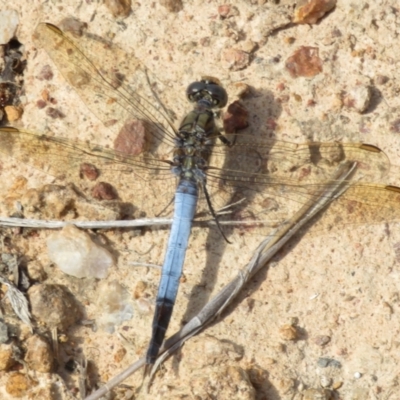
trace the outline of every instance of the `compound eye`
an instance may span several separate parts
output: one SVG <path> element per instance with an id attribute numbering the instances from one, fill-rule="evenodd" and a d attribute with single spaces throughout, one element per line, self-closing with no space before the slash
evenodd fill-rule
<path id="1" fill-rule="evenodd" d="M 199 95 L 201 95 L 202 91 L 205 89 L 206 85 L 204 81 L 199 81 L 191 83 L 187 88 L 186 91 L 186 95 L 188 99 L 190 102 L 194 102 L 198 101 Z"/>
<path id="2" fill-rule="evenodd" d="M 227 93 L 223 87 L 217 84 L 212 83 L 206 85 L 206 89 L 210 95 L 213 101 L 214 106 L 217 107 L 221 108 L 225 107 L 228 101 L 228 97 Z"/>

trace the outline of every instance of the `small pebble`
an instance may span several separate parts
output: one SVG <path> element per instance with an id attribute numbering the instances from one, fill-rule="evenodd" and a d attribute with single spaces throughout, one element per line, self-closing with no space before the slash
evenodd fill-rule
<path id="1" fill-rule="evenodd" d="M 4 343 L 8 341 L 9 340 L 8 327 L 6 323 L 0 319 L 0 343 Z"/>
<path id="2" fill-rule="evenodd" d="M 105 0 L 105 2 L 104 3 L 115 19 L 116 18 L 126 18 L 131 12 L 131 0 Z"/>
<path id="3" fill-rule="evenodd" d="M 4 107 L 4 111 L 9 122 L 13 122 L 19 120 L 21 117 L 23 113 L 23 108 L 19 106 L 13 106 L 9 105 L 9 106 Z"/>
<path id="4" fill-rule="evenodd" d="M 320 378 L 320 385 L 324 388 L 325 388 L 331 385 L 332 383 L 332 379 L 324 375 L 323 374 Z"/>
<path id="5" fill-rule="evenodd" d="M 286 60 L 285 67 L 290 74 L 293 78 L 300 77 L 312 77 L 322 72 L 322 61 L 319 56 L 319 49 L 316 47 L 302 46 L 297 50 Z"/>
<path id="6" fill-rule="evenodd" d="M 36 105 L 38 109 L 42 109 L 46 107 L 47 105 L 45 101 L 41 99 L 39 99 L 38 101 L 37 99 Z"/>
<path id="7" fill-rule="evenodd" d="M 119 197 L 115 189 L 112 185 L 107 182 L 99 182 L 95 184 L 96 185 L 92 188 L 91 193 L 92 197 L 98 200 L 115 200 Z"/>
<path id="8" fill-rule="evenodd" d="M 319 335 L 314 339 L 314 343 L 319 346 L 324 346 L 330 342 L 331 338 L 329 336 L 325 335 Z"/>
<path id="9" fill-rule="evenodd" d="M 199 40 L 200 45 L 204 47 L 209 47 L 211 43 L 211 41 L 210 37 L 206 36 L 208 37 L 204 37 Z"/>
<path id="10" fill-rule="evenodd" d="M 146 127 L 144 122 L 140 120 L 128 120 L 123 126 L 119 132 L 114 142 L 114 150 L 121 154 L 123 156 L 136 156 L 140 154 L 145 150 L 146 144 Z"/>
<path id="11" fill-rule="evenodd" d="M 97 179 L 99 175 L 99 171 L 98 170 L 93 164 L 89 163 L 82 163 L 80 166 L 80 176 L 81 178 L 85 178 L 91 181 L 93 181 Z"/>
<path id="12" fill-rule="evenodd" d="M 336 4 L 336 0 L 301 0 L 296 2 L 297 3 L 293 20 L 294 23 L 301 24 L 314 24 L 327 13 L 333 9 Z"/>
<path id="13" fill-rule="evenodd" d="M 374 80 L 377 85 L 382 85 L 386 84 L 389 80 L 389 77 L 382 75 L 377 75 L 376 79 Z"/>
<path id="14" fill-rule="evenodd" d="M 140 298 L 136 300 L 137 309 L 140 314 L 145 315 L 150 315 L 153 311 L 153 305 L 149 299 L 145 298 Z"/>
<path id="15" fill-rule="evenodd" d="M 96 320 L 98 326 L 107 332 L 112 333 L 115 331 L 115 327 L 121 324 L 125 321 L 130 320 L 133 316 L 133 306 L 129 292 L 120 284 L 116 281 L 108 282 L 104 281 L 98 290 L 98 297 L 97 308 L 99 311 L 99 316 Z"/>
<path id="16" fill-rule="evenodd" d="M 137 299 L 141 298 L 143 296 L 145 289 L 146 291 L 147 286 L 146 282 L 142 281 L 138 281 L 135 286 L 134 291 L 134 298 Z"/>
<path id="17" fill-rule="evenodd" d="M 354 373 L 354 378 L 356 379 L 360 379 L 362 376 L 363 375 L 359 372 L 355 372 L 357 373 Z"/>
<path id="18" fill-rule="evenodd" d="M 62 334 L 58 335 L 58 342 L 61 343 L 67 343 L 68 341 L 68 336 L 65 334 Z"/>
<path id="19" fill-rule="evenodd" d="M 233 49 L 227 49 L 223 51 L 222 50 L 221 61 L 223 68 L 228 69 L 234 71 L 238 71 L 243 69 L 247 67 L 250 63 L 250 55 L 246 52 L 241 50 Z"/>
<path id="20" fill-rule="evenodd" d="M 41 92 L 41 97 L 43 101 L 47 103 L 48 101 L 49 103 L 51 98 L 49 90 L 47 89 L 43 89 Z"/>
<path id="21" fill-rule="evenodd" d="M 292 379 L 287 377 L 283 377 L 276 380 L 276 385 L 280 392 L 285 393 L 287 393 L 291 391 L 295 386 L 295 381 Z"/>
<path id="22" fill-rule="evenodd" d="M 8 370 L 16 363 L 13 357 L 13 353 L 12 344 L 0 344 L 0 371 L 6 371 Z"/>
<path id="23" fill-rule="evenodd" d="M 18 338 L 19 340 L 23 341 L 30 337 L 32 335 L 32 331 L 31 326 L 25 325 L 26 324 L 22 325 L 19 333 Z"/>
<path id="24" fill-rule="evenodd" d="M 296 38 L 291 36 L 289 37 L 285 37 L 284 39 L 284 43 L 289 44 L 289 45 L 294 43 L 296 39 Z"/>
<path id="25" fill-rule="evenodd" d="M 234 133 L 238 131 L 247 127 L 248 125 L 248 118 L 249 114 L 246 108 L 239 102 L 235 101 L 229 105 L 227 110 L 223 116 L 223 120 L 224 132 L 227 134 Z"/>
<path id="26" fill-rule="evenodd" d="M 31 391 L 30 391 L 29 395 L 28 400 L 54 400 L 56 397 L 54 388 L 51 382 L 44 382 L 46 383 L 41 382 L 41 386 L 38 388 Z M 43 385 L 48 385 L 44 387 L 43 386 Z"/>
<path id="27" fill-rule="evenodd" d="M 91 239 L 90 235 L 72 225 L 67 225 L 60 231 L 50 235 L 47 240 L 47 246 L 49 254 L 49 258 L 65 273 L 79 278 L 88 277 L 93 277 L 99 279 L 107 277 L 109 268 L 113 265 L 113 260 L 112 256 L 105 248 L 101 247 Z"/>
<path id="28" fill-rule="evenodd" d="M 268 211 L 275 211 L 279 209 L 279 205 L 277 201 L 274 198 L 270 197 L 266 197 L 260 202 L 260 206 L 262 206 L 263 210 Z"/>
<path id="29" fill-rule="evenodd" d="M 18 13 L 14 10 L 2 10 L 0 13 L 0 45 L 5 45 L 15 36 L 16 30 L 19 24 L 19 18 Z"/>
<path id="30" fill-rule="evenodd" d="M 12 396 L 17 397 L 22 397 L 26 395 L 28 390 L 32 387 L 32 385 L 28 377 L 27 376 L 20 373 L 12 373 L 8 378 L 6 384 L 6 392 Z"/>
<path id="31" fill-rule="evenodd" d="M 230 15 L 232 7 L 230 4 L 224 4 L 219 6 L 218 7 L 218 12 L 219 16 L 223 19 L 228 17 Z"/>
<path id="32" fill-rule="evenodd" d="M 362 113 L 368 109 L 371 100 L 372 92 L 370 86 L 357 86 L 349 91 L 343 98 L 343 104 L 348 108 L 354 108 L 357 112 Z"/>
<path id="33" fill-rule="evenodd" d="M 48 284 L 38 284 L 31 287 L 28 291 L 29 303 L 30 301 L 32 316 L 44 324 L 50 329 L 55 328 L 62 330 L 69 328 L 82 318 L 82 314 L 80 305 L 70 291 L 64 285 Z"/>
<path id="34" fill-rule="evenodd" d="M 46 115 L 47 115 L 52 118 L 55 119 L 61 118 L 65 118 L 65 115 L 59 110 L 53 107 L 48 107 L 46 110 Z"/>
<path id="35" fill-rule="evenodd" d="M 43 268 L 41 264 L 37 261 L 36 260 L 34 261 L 30 261 L 27 265 L 27 269 L 28 277 L 32 280 L 37 282 L 41 282 L 45 280 L 47 277 L 46 273 Z"/>
<path id="36" fill-rule="evenodd" d="M 40 372 L 48 373 L 53 372 L 55 366 L 54 363 L 54 357 L 52 349 L 49 343 L 42 337 L 38 335 L 32 335 L 26 342 L 26 349 L 27 349 L 24 360 L 32 370 Z"/>
<path id="37" fill-rule="evenodd" d="M 332 389 L 335 390 L 339 389 L 343 384 L 343 382 L 341 381 L 335 381 L 332 385 Z"/>
<path id="38" fill-rule="evenodd" d="M 260 367 L 256 365 L 251 365 L 251 366 L 247 371 L 250 380 L 252 384 L 255 388 L 261 388 L 266 381 L 268 380 L 268 375 L 269 377 L 268 371 L 263 369 Z"/>
<path id="39" fill-rule="evenodd" d="M 341 363 L 339 361 L 329 358 L 324 358 L 322 357 L 318 359 L 317 365 L 322 368 L 325 368 L 329 366 L 337 368 L 339 368 L 341 367 Z"/>
<path id="40" fill-rule="evenodd" d="M 73 34 L 74 36 L 79 37 L 83 35 L 83 33 L 87 28 L 87 24 L 73 17 L 65 17 L 59 24 L 60 29 L 64 32 L 68 32 Z"/>
<path id="41" fill-rule="evenodd" d="M 400 133 L 400 118 L 399 118 L 397 119 L 396 119 L 390 123 L 390 131 L 394 133 Z"/>
<path id="42" fill-rule="evenodd" d="M 120 363 L 126 355 L 127 351 L 126 349 L 122 347 L 123 348 L 118 349 L 114 354 L 114 360 L 116 363 Z"/>
<path id="43" fill-rule="evenodd" d="M 281 327 L 280 327 L 279 331 L 280 335 L 281 338 L 287 341 L 292 341 L 297 339 L 298 337 L 298 333 L 295 327 L 291 325 L 288 324 Z"/>
<path id="44" fill-rule="evenodd" d="M 295 101 L 300 102 L 302 101 L 302 97 L 299 95 L 295 93 L 292 93 L 292 97 L 293 97 Z"/>
<path id="45" fill-rule="evenodd" d="M 48 64 L 43 66 L 37 77 L 37 78 L 42 81 L 44 80 L 48 80 L 46 81 L 52 80 L 52 79 L 54 75 L 50 65 L 49 66 Z"/>
<path id="46" fill-rule="evenodd" d="M 257 46 L 257 44 L 251 40 L 246 40 L 242 42 L 241 41 L 238 49 L 239 50 L 244 51 L 244 52 L 249 54 L 254 52 L 256 50 Z"/>
<path id="47" fill-rule="evenodd" d="M 16 258 L 14 254 L 10 253 L 1 253 L 0 260 L 1 258 L 1 262 L 5 264 L 8 269 L 12 271 L 14 267 Z M 16 185 L 12 187 L 14 188 L 13 189 L 17 186 Z"/>
<path id="48" fill-rule="evenodd" d="M 182 0 L 159 0 L 159 4 L 166 8 L 167 10 L 167 11 L 176 13 L 182 10 L 183 9 L 183 5 Z"/>

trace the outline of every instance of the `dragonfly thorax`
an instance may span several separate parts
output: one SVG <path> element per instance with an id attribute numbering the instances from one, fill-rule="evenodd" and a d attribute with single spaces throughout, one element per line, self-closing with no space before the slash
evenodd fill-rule
<path id="1" fill-rule="evenodd" d="M 212 150 L 214 139 L 218 136 L 218 132 L 215 123 L 213 110 L 211 110 L 214 106 L 203 98 L 200 98 L 192 111 L 187 114 L 181 123 L 179 130 L 175 139 L 175 146 L 172 172 L 180 178 L 196 182 L 205 181 L 205 175 L 204 171 L 207 166 L 207 162 Z"/>
<path id="2" fill-rule="evenodd" d="M 207 160 L 212 148 L 203 144 L 204 143 L 199 144 L 195 141 L 189 139 L 187 143 L 184 142 L 181 146 L 175 147 L 172 172 L 176 175 L 183 179 L 199 182 L 199 179 L 204 180 L 205 176 L 204 170 L 207 166 Z"/>

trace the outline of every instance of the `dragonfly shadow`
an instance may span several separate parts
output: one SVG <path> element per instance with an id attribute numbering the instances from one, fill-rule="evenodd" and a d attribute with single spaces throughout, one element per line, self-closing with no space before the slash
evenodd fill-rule
<path id="1" fill-rule="evenodd" d="M 245 299 L 250 297 L 251 295 L 259 290 L 261 285 L 265 282 L 268 276 L 269 269 L 272 265 L 267 265 L 254 275 L 254 277 L 243 287 L 244 288 L 221 315 L 221 320 L 232 313 Z M 325 208 L 315 216 L 308 222 L 285 244 L 267 264 L 273 264 L 278 263 L 294 250 L 303 238 L 308 234 L 310 229 L 324 217 Z M 303 340 L 307 338 L 307 334 L 305 331 L 301 331 L 300 340 Z M 210 324 L 211 326 L 219 321 L 217 321 Z"/>
<path id="2" fill-rule="evenodd" d="M 250 148 L 251 154 L 245 154 L 242 161 L 241 156 L 241 150 L 248 152 L 250 147 L 241 145 L 254 141 L 259 142 L 261 137 L 266 137 L 270 142 L 274 135 L 274 126 L 265 122 L 277 119 L 281 112 L 281 106 L 275 100 L 271 91 L 259 91 L 244 103 L 247 108 L 252 110 L 251 121 L 251 126 L 235 136 L 235 144 L 230 148 L 226 148 L 226 155 L 219 183 L 225 194 L 225 205 L 236 204 L 233 212 L 237 216 L 247 208 L 257 191 L 263 189 L 258 187 L 253 175 L 259 173 L 259 168 L 264 168 L 259 161 L 256 148 Z M 217 282 L 218 269 L 225 251 L 229 251 L 230 246 L 235 246 L 227 243 L 216 227 L 210 229 L 206 240 L 205 247 L 207 251 L 206 261 L 199 283 L 192 288 L 183 321 L 189 320 L 208 302 Z M 233 227 L 223 227 L 224 233 L 229 240 L 235 231 Z M 235 181 L 235 175 L 248 177 L 247 181 L 242 179 Z M 221 221 L 231 219 L 233 215 L 229 214 L 219 220 Z M 249 166 L 242 162 L 250 159 L 254 160 Z M 263 154 L 264 162 L 267 162 L 268 155 Z M 236 205 L 238 199 L 242 201 Z M 249 248 L 249 259 L 251 254 Z"/>

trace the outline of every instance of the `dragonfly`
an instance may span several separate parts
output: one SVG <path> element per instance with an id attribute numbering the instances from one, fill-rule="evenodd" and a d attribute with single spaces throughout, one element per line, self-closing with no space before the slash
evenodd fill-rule
<path id="1" fill-rule="evenodd" d="M 246 133 L 227 133 L 223 135 L 217 125 L 214 110 L 225 106 L 228 101 L 226 91 L 217 79 L 208 77 L 189 84 L 185 95 L 194 105 L 176 130 L 169 114 L 156 100 L 144 66 L 133 57 L 119 57 L 119 49 L 84 32 L 65 32 L 50 23 L 41 23 L 36 29 L 35 38 L 40 47 L 44 48 L 67 82 L 80 96 L 87 106 L 117 138 L 124 138 L 127 131 L 133 132 L 134 145 L 121 148 L 117 139 L 113 149 L 88 142 L 41 134 L 10 127 L 0 128 L 0 154 L 17 159 L 44 170 L 50 174 L 76 180 L 82 162 L 99 166 L 103 177 L 115 181 L 118 173 L 128 172 L 132 178 L 122 180 L 132 195 L 131 201 L 142 214 L 150 217 L 173 213 L 173 221 L 161 275 L 152 327 L 152 332 L 146 355 L 147 372 L 154 365 L 168 328 L 177 294 L 193 219 L 211 221 L 210 229 L 216 229 L 229 241 L 236 234 L 266 235 L 275 226 L 288 218 L 288 210 L 299 207 L 312 199 L 316 192 L 327 185 L 334 171 L 344 162 L 355 162 L 357 167 L 347 191 L 332 203 L 322 219 L 315 224 L 315 232 L 344 224 L 378 223 L 400 218 L 400 188 L 376 183 L 389 174 L 390 164 L 384 152 L 372 145 L 360 143 L 326 143 L 318 142 L 290 143 Z M 144 126 L 144 134 L 137 134 L 139 122 Z"/>

